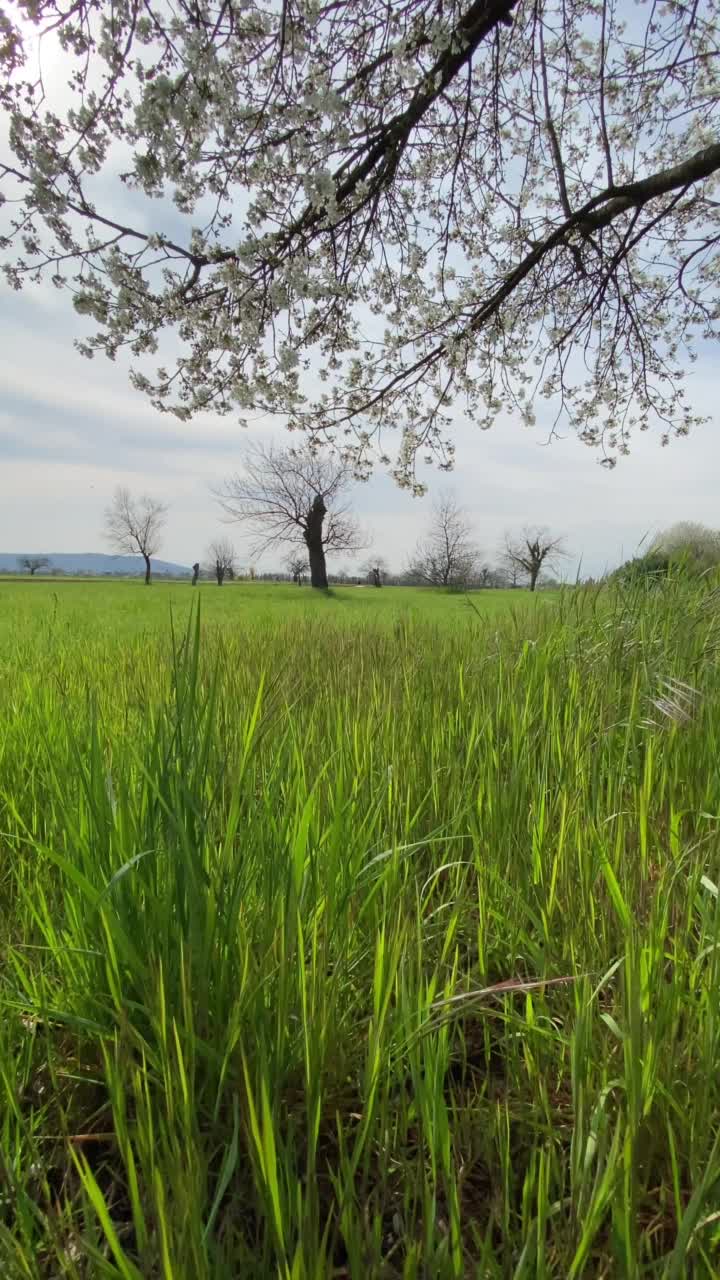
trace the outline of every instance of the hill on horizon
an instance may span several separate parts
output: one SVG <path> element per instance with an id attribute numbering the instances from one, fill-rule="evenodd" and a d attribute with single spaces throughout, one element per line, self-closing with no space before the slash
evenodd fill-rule
<path id="1" fill-rule="evenodd" d="M 19 562 L 26 556 L 46 556 L 50 563 L 36 572 L 43 576 L 56 570 L 70 575 L 77 574 L 99 576 L 124 576 L 137 577 L 144 576 L 145 569 L 142 557 L 99 553 L 0 553 L 0 573 L 27 574 L 21 568 Z M 153 574 L 158 576 L 175 577 L 186 577 L 191 575 L 191 568 L 152 557 L 151 561 Z"/>

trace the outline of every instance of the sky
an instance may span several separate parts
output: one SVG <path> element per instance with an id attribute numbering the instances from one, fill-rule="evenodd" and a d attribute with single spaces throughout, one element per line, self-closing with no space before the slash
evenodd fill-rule
<path id="1" fill-rule="evenodd" d="M 49 286 L 30 286 L 17 295 L 2 281 L 0 291 L 0 552 L 53 554 L 110 550 L 103 537 L 103 512 L 117 485 L 164 499 L 170 509 L 160 557 L 188 565 L 203 557 L 208 544 L 219 534 L 233 538 L 243 564 L 272 570 L 282 562 L 277 552 L 257 561 L 250 556 L 243 529 L 226 527 L 211 491 L 240 466 L 241 445 L 249 436 L 296 444 L 297 436 L 285 436 L 283 422 L 258 418 L 246 433 L 233 419 L 203 415 L 186 424 L 158 412 L 128 382 L 128 363 L 119 356 L 116 364 L 99 355 L 89 362 L 75 351 L 72 339 L 92 334 L 94 322 L 75 315 L 68 295 Z M 658 432 L 635 436 L 631 455 L 610 472 L 598 464 L 598 455 L 571 435 L 546 445 L 549 425 L 539 405 L 537 426 L 530 430 L 503 416 L 490 432 L 482 432 L 460 416 L 455 424 L 456 468 L 450 476 L 428 469 L 420 476 L 430 487 L 425 499 L 412 498 L 381 471 L 353 492 L 353 505 L 373 550 L 399 571 L 430 521 L 433 498 L 449 488 L 466 509 L 485 560 L 492 563 L 505 533 L 540 524 L 564 536 L 570 553 L 565 574 L 598 575 L 630 556 L 655 532 L 685 518 L 720 526 L 717 495 L 720 443 L 715 421 L 718 396 L 717 355 L 705 346 L 687 379 L 687 394 L 695 410 L 712 418 L 708 425 L 662 449 Z M 49 72 L 64 98 L 62 65 L 51 58 Z M 123 191 L 111 211 L 123 217 L 133 197 Z M 352 558 L 342 555 L 334 568 L 353 567 Z"/>
<path id="2" fill-rule="evenodd" d="M 35 287 L 16 295 L 3 287 L 0 331 L 0 552 L 62 553 L 110 550 L 103 538 L 103 512 L 117 484 L 167 501 L 170 511 L 160 556 L 186 565 L 202 557 L 209 542 L 219 534 L 232 537 L 245 564 L 251 562 L 242 528 L 225 526 L 211 490 L 239 467 L 242 443 L 250 437 L 295 443 L 280 423 L 259 418 L 245 431 L 233 419 L 204 414 L 186 425 L 153 409 L 148 400 L 130 386 L 124 362 L 82 358 L 71 344 L 88 323 L 73 313 L 66 294 Z M 353 491 L 353 505 L 374 550 L 400 570 L 430 520 L 433 497 L 450 488 L 467 511 L 484 557 L 492 561 L 505 532 L 540 523 L 565 536 L 570 555 L 565 572 L 597 575 L 631 555 L 650 534 L 686 518 L 718 526 L 717 476 L 720 472 L 720 439 L 714 421 L 662 449 L 656 432 L 634 438 L 631 455 L 609 471 L 597 464 L 597 453 L 570 436 L 547 445 L 542 415 L 532 431 L 505 417 L 486 433 L 459 418 L 456 428 L 457 464 L 450 476 L 426 468 L 429 495 L 419 500 L 402 491 L 382 471 Z M 709 352 L 697 362 L 688 378 L 688 394 L 699 411 L 713 416 L 719 394 Z M 275 569 L 281 559 L 276 552 L 257 562 L 262 568 Z M 353 565 L 348 556 L 334 567 Z"/>

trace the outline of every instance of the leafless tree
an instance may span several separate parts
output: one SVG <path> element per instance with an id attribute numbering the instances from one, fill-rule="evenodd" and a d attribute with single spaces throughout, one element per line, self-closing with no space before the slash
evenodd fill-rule
<path id="1" fill-rule="evenodd" d="M 527 575 L 529 590 L 535 591 L 541 571 L 558 566 L 568 553 L 565 547 L 563 537 L 554 535 L 544 526 L 525 527 L 519 536 L 506 535 L 501 556 L 511 575 L 515 586 L 515 574 Z"/>
<path id="2" fill-rule="evenodd" d="M 51 562 L 49 558 L 44 556 L 27 556 L 19 558 L 18 562 L 21 568 L 27 570 L 32 577 L 39 569 L 45 568 L 50 566 Z"/>
<path id="3" fill-rule="evenodd" d="M 473 584 L 482 589 L 498 588 L 507 584 L 504 576 L 500 569 L 488 564 L 482 564 L 478 569 Z"/>
<path id="4" fill-rule="evenodd" d="M 300 586 L 305 582 L 309 568 L 307 555 L 300 552 L 293 552 L 287 558 L 285 562 L 293 582 Z"/>
<path id="5" fill-rule="evenodd" d="M 242 471 L 230 478 L 216 496 L 230 519 L 247 525 L 258 532 L 252 550 L 259 555 L 271 548 L 283 545 L 305 546 L 310 568 L 311 586 L 318 588 L 328 588 L 326 553 L 330 551 L 356 551 L 364 544 L 361 533 L 343 498 L 352 480 L 352 473 L 344 462 L 335 455 L 305 448 L 295 449 L 252 443 L 245 447 Z"/>
<path id="6" fill-rule="evenodd" d="M 444 492 L 434 506 L 429 530 L 425 539 L 419 542 L 408 564 L 408 576 L 412 580 L 434 586 L 455 587 L 468 584 L 474 575 L 478 562 L 478 551 L 474 543 L 472 525 L 463 508 L 459 506 L 453 494 Z"/>
<path id="7" fill-rule="evenodd" d="M 379 588 L 383 585 L 387 577 L 388 571 L 386 559 L 382 556 L 375 555 L 367 559 L 360 568 L 360 571 L 374 587 Z"/>
<path id="8" fill-rule="evenodd" d="M 113 548 L 119 553 L 142 556 L 145 564 L 145 586 L 151 583 L 151 557 L 159 551 L 168 508 L 164 503 L 147 495 L 134 498 L 125 487 L 118 487 L 105 513 L 105 536 Z"/>
<path id="9" fill-rule="evenodd" d="M 233 578 L 237 572 L 237 555 L 235 549 L 229 539 L 217 539 L 210 544 L 208 551 L 208 563 L 209 571 L 215 575 L 218 586 L 222 586 L 226 577 Z"/>
<path id="10" fill-rule="evenodd" d="M 195 562 L 192 566 L 192 587 L 196 586 L 199 578 L 200 570 L 200 562 Z"/>

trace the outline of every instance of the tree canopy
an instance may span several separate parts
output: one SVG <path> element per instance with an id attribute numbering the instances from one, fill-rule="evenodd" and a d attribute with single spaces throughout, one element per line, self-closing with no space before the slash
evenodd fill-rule
<path id="1" fill-rule="evenodd" d="M 360 474 L 376 452 L 402 485 L 418 487 L 417 458 L 453 464 L 452 421 L 464 413 L 485 428 L 506 408 L 533 424 L 538 398 L 548 398 L 553 424 L 570 424 L 611 466 L 636 430 L 659 422 L 663 440 L 687 431 L 697 416 L 683 395 L 683 364 L 696 338 L 718 337 L 719 205 L 712 196 L 720 166 L 720 0 L 625 5 L 616 0 L 319 0 L 23 0 L 0 20 L 0 100 L 10 119 L 10 153 L 0 169 L 4 207 L 1 249 L 11 285 L 48 276 L 97 327 L 79 346 L 86 354 L 130 348 L 138 362 L 133 379 L 160 406 L 185 418 L 199 410 L 282 412 L 290 426 L 338 442 Z M 40 63 L 61 48 L 66 82 L 54 93 L 30 51 L 30 21 L 40 33 Z M 180 344 L 169 363 L 155 353 L 164 329 L 173 329 Z"/>

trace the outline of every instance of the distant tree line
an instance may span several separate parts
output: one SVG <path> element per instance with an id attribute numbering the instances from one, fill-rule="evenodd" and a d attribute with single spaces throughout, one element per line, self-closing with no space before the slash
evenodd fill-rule
<path id="1" fill-rule="evenodd" d="M 442 493 L 431 510 L 425 532 L 402 569 L 389 567 L 386 557 L 373 551 L 356 567 L 327 567 L 326 552 L 343 550 L 353 552 L 370 544 L 349 511 L 344 494 L 350 480 L 343 467 L 302 453 L 253 447 L 253 470 L 249 477 L 233 477 L 218 496 L 228 521 L 249 524 L 254 533 L 251 555 L 258 556 L 268 547 L 289 547 L 282 569 L 261 571 L 254 562 L 242 567 L 234 543 L 224 535 L 211 541 L 203 558 L 192 565 L 191 584 L 209 580 L 220 586 L 232 581 L 291 582 L 299 586 L 428 586 L 453 591 L 557 586 L 556 574 L 567 554 L 563 539 L 542 526 L 527 526 L 517 534 L 506 534 L 492 561 L 480 553 L 471 519 L 451 492 Z M 658 581 L 675 572 L 702 576 L 720 568 L 720 532 L 696 522 L 682 521 L 655 535 L 643 550 L 605 577 L 619 582 Z M 153 577 L 152 557 L 159 549 L 168 507 L 150 496 L 134 497 L 126 490 L 118 488 L 106 513 L 106 535 L 118 551 L 134 550 L 144 567 L 144 580 L 148 585 Z M 64 570 L 45 555 L 17 556 L 17 573 L 88 577 L 97 576 L 89 569 Z M 161 569 L 155 576 L 171 578 L 178 576 Z M 126 576 L 123 571 L 108 570 L 107 576 Z"/>
<path id="2" fill-rule="evenodd" d="M 541 527 L 526 527 L 519 535 L 507 535 L 493 559 L 481 553 L 470 517 L 451 492 L 441 493 L 430 512 L 426 530 L 402 569 L 390 569 L 385 557 L 372 550 L 357 570 L 328 566 L 328 558 L 370 550 L 373 541 L 360 527 L 349 505 L 349 493 L 355 476 L 342 455 L 306 446 L 299 448 L 250 443 L 242 450 L 241 468 L 214 492 L 226 523 L 238 525 L 251 536 L 250 554 L 253 562 L 243 571 L 234 543 L 224 535 L 211 541 L 203 558 L 192 563 L 191 584 L 211 578 L 219 587 L 238 578 L 283 581 L 325 590 L 334 583 L 351 583 L 381 588 L 385 585 L 409 585 L 461 590 L 527 586 L 532 592 L 567 555 L 562 538 Z M 122 485 L 117 488 L 105 512 L 104 534 L 115 553 L 138 557 L 144 567 L 144 583 L 151 585 L 154 559 L 160 549 L 168 515 L 167 504 L 151 494 L 134 495 Z M 287 552 L 282 572 L 260 573 L 254 562 L 269 550 Z M 47 557 L 22 557 L 20 566 L 32 575 L 51 564 Z"/>
<path id="3" fill-rule="evenodd" d="M 543 573 L 557 566 L 566 554 L 562 538 L 543 528 L 526 528 L 517 536 L 506 535 L 494 564 L 480 553 L 471 520 L 452 493 L 442 493 L 431 511 L 427 530 L 402 570 L 391 571 L 384 556 L 372 552 L 357 571 L 328 568 L 328 557 L 368 550 L 372 542 L 351 512 L 348 496 L 355 476 L 341 455 L 310 447 L 294 448 L 250 442 L 242 451 L 241 468 L 214 492 L 226 522 L 240 525 L 251 537 L 250 555 L 257 559 L 270 550 L 287 549 L 283 572 L 259 573 L 253 564 L 243 575 L 234 546 L 226 537 L 212 541 L 203 560 L 193 563 L 192 584 L 211 577 L 219 586 L 238 577 L 289 582 L 321 589 L 343 582 L 380 588 L 387 584 L 438 587 L 455 590 L 526 586 L 535 591 Z M 168 508 L 149 496 L 134 498 L 124 489 L 118 489 L 106 514 L 106 536 L 116 549 L 141 555 L 146 565 L 145 583 L 151 582 L 151 558 L 158 550 Z"/>

